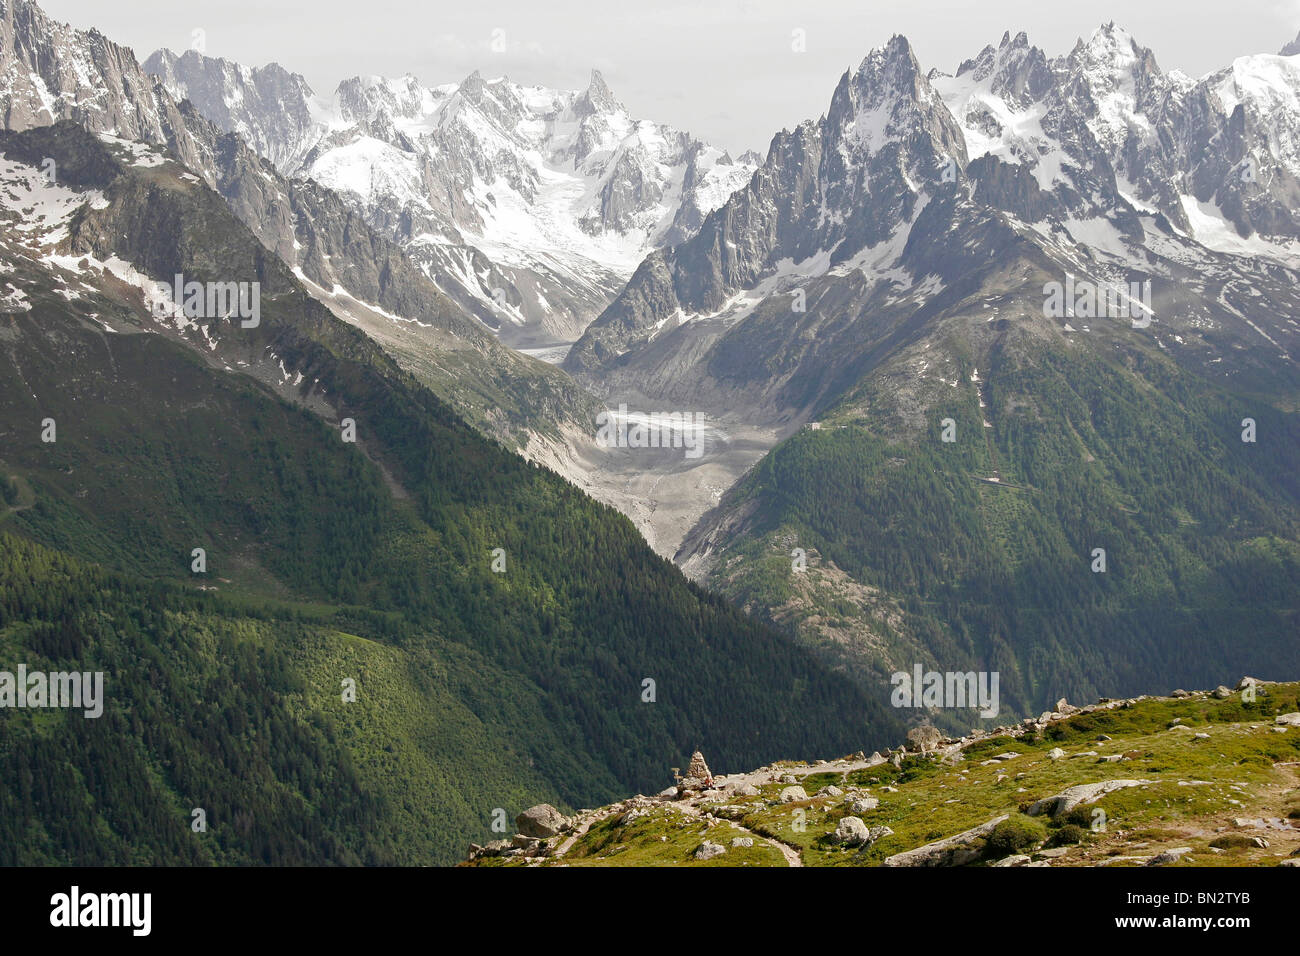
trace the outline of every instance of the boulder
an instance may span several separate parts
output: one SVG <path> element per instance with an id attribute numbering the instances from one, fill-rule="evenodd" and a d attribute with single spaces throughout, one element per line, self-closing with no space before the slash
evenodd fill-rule
<path id="1" fill-rule="evenodd" d="M 809 800 L 809 798 L 803 786 L 788 786 L 781 790 L 779 797 L 780 802 L 784 804 L 799 801 Z"/>
<path id="2" fill-rule="evenodd" d="M 1275 716 L 1275 724 L 1286 726 L 1295 726 L 1300 727 L 1300 712 L 1296 712 Z"/>
<path id="3" fill-rule="evenodd" d="M 732 839 L 731 844 L 733 848 L 745 848 L 752 847 L 754 844 L 753 838 L 749 837 L 736 837 Z"/>
<path id="4" fill-rule="evenodd" d="M 828 785 L 817 791 L 816 796 L 837 797 L 842 796 L 845 792 L 840 788 L 833 785 Z"/>
<path id="5" fill-rule="evenodd" d="M 555 807 L 548 804 L 539 804 L 524 811 L 515 818 L 518 832 L 524 836 L 538 838 L 549 838 L 559 833 L 565 822 L 564 816 Z"/>
<path id="6" fill-rule="evenodd" d="M 1119 779 L 1090 784 L 1083 784 L 1068 788 L 1060 794 L 1037 801 L 1026 810 L 1027 815 L 1034 816 L 1049 814 L 1055 817 L 1060 817 L 1075 807 L 1094 802 L 1110 792 L 1126 788 L 1145 785 L 1147 781 Z"/>
<path id="7" fill-rule="evenodd" d="M 855 816 L 846 816 L 840 820 L 832 838 L 838 844 L 851 846 L 865 843 L 869 838 L 869 829 L 861 819 Z"/>
<path id="8" fill-rule="evenodd" d="M 871 827 L 868 832 L 868 837 L 867 844 L 868 846 L 885 837 L 892 835 L 894 831 L 887 826 L 882 825 Z"/>
<path id="9" fill-rule="evenodd" d="M 957 865 L 972 862 L 979 857 L 979 850 L 972 845 L 990 833 L 999 824 L 1010 817 L 1006 813 L 971 829 L 947 838 L 887 857 L 883 862 L 884 867 L 927 867 Z"/>
<path id="10" fill-rule="evenodd" d="M 709 860 L 726 853 L 726 848 L 719 844 L 708 841 L 704 841 L 694 852 L 693 856 L 697 860 Z"/>
<path id="11" fill-rule="evenodd" d="M 1049 759 L 1053 761 L 1059 760 L 1065 756 L 1064 750 L 1058 747 L 1052 749 L 1048 754 Z"/>
<path id="12" fill-rule="evenodd" d="M 761 793 L 758 788 L 750 784 L 746 784 L 737 788 L 735 792 L 737 796 L 743 796 L 748 797 L 757 796 Z"/>
<path id="13" fill-rule="evenodd" d="M 851 799 L 849 806 L 850 812 L 854 814 L 858 814 L 879 808 L 879 799 L 870 797 L 860 797 Z"/>
<path id="14" fill-rule="evenodd" d="M 1216 699 L 1223 700 L 1231 696 L 1232 690 L 1223 685 L 1220 685 L 1212 691 L 1212 696 Z"/>
<path id="15" fill-rule="evenodd" d="M 1167 850 L 1157 855 L 1146 862 L 1145 866 L 1157 866 L 1166 865 L 1175 862 L 1191 851 L 1191 847 L 1179 847 Z"/>
<path id="16" fill-rule="evenodd" d="M 1003 858 L 991 864 L 994 867 L 1010 867 L 1024 865 L 1030 863 L 1030 857 L 1022 854 L 1014 854 Z"/>

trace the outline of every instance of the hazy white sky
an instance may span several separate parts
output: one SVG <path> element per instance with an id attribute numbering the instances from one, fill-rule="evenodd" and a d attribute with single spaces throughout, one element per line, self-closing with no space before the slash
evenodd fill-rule
<path id="1" fill-rule="evenodd" d="M 82 28 L 97 27 L 110 38 L 133 47 L 141 60 L 161 45 L 183 52 L 196 29 L 204 30 L 207 53 L 257 66 L 273 60 L 305 76 L 318 93 L 329 95 L 340 80 L 356 74 L 415 75 L 428 85 L 459 81 L 476 68 L 486 77 L 505 75 L 520 83 L 575 89 L 584 87 L 593 66 L 635 115 L 669 123 L 737 152 L 750 147 L 764 152 L 774 131 L 823 114 L 839 75 L 896 32 L 910 38 L 924 67 L 950 71 L 1007 31 L 1027 31 L 1031 42 L 1056 56 L 1105 21 L 1115 20 L 1153 50 L 1161 67 L 1200 76 L 1249 53 L 1275 53 L 1300 30 L 1300 0 L 1075 0 L 691 0 L 595 2 L 591 0 L 138 0 L 37 0 L 50 15 Z M 792 50 L 794 30 L 804 30 L 806 52 Z"/>

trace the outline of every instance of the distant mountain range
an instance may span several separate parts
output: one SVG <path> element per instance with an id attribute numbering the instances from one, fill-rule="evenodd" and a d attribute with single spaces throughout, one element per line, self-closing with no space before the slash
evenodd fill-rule
<path id="1" fill-rule="evenodd" d="M 559 422 L 575 417 L 590 421 L 593 403 L 587 393 L 544 364 L 503 348 L 492 334 L 435 285 L 395 242 L 380 235 L 339 195 L 311 181 L 288 179 L 239 137 L 222 131 L 187 102 L 177 102 L 160 82 L 142 69 L 131 52 L 96 31 L 82 32 L 50 19 L 29 0 L 5 0 L 0 27 L 0 53 L 3 57 L 0 109 L 7 129 L 22 130 L 64 119 L 121 138 L 166 146 L 200 178 L 224 197 L 233 211 L 267 249 L 299 273 L 314 295 L 344 320 L 366 329 L 407 367 L 479 428 L 515 447 L 525 447 L 535 433 L 554 433 Z"/>
<path id="2" fill-rule="evenodd" d="M 733 161 L 726 153 L 664 125 L 632 118 L 595 70 L 586 91 L 569 92 L 521 86 L 505 79 L 485 80 L 476 72 L 458 84 L 425 88 L 414 78 L 353 77 L 341 83 L 330 100 L 318 99 L 302 78 L 273 64 L 255 70 L 190 51 L 179 57 L 164 49 L 143 64 L 177 100 L 187 99 L 223 130 L 239 134 L 286 175 L 311 178 L 336 191 L 380 233 L 399 243 L 441 289 L 511 345 L 544 345 L 574 339 L 615 294 L 647 251 L 683 240 L 753 172 L 753 157 Z"/>
<path id="3" fill-rule="evenodd" d="M 970 296 L 972 270 L 1015 272 L 1012 258 L 1032 259 L 1060 278 L 1069 273 L 1104 284 L 1151 279 L 1157 300 L 1153 333 L 1162 344 L 1205 366 L 1221 356 L 1208 342 L 1186 345 L 1188 331 L 1213 323 L 1284 359 L 1295 352 L 1294 270 L 1300 263 L 1300 107 L 1300 60 L 1270 56 L 1248 57 L 1198 82 L 1160 72 L 1150 51 L 1110 24 L 1065 56 L 1050 61 L 1021 34 L 961 65 L 955 76 L 923 72 L 906 40 L 899 36 L 842 78 L 825 117 L 778 135 L 752 185 L 732 197 L 691 240 L 646 260 L 618 299 L 589 328 L 565 361 L 570 370 L 609 385 L 609 376 L 671 394 L 695 394 L 729 375 L 732 364 L 754 369 L 752 351 L 737 346 L 778 300 L 790 316 L 789 289 L 809 287 L 823 304 L 782 322 L 787 338 L 818 316 L 843 315 L 822 297 L 837 294 L 899 315 L 932 312 L 958 293 Z M 763 362 L 781 361 L 785 376 L 765 367 L 735 402 L 774 401 L 776 414 L 806 410 L 838 382 L 815 361 L 796 361 L 797 347 L 787 340 L 784 348 L 764 347 Z M 814 346 L 842 363 L 853 356 L 820 334 Z M 1232 304 L 1259 295 L 1264 286 L 1272 304 L 1259 308 Z M 689 356 L 690 370 L 680 368 L 673 354 Z M 718 375 L 700 369 L 716 362 Z"/>

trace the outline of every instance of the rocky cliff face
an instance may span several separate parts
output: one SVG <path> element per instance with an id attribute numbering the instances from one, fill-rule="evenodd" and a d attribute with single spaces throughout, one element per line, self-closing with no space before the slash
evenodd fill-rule
<path id="1" fill-rule="evenodd" d="M 0 4 L 0 112 L 6 129 L 21 130 L 69 119 L 95 131 L 109 132 L 130 139 L 168 143 L 187 165 L 205 169 L 208 161 L 203 146 L 188 135 L 177 105 L 155 79 L 141 69 L 131 50 L 114 43 L 97 30 L 80 31 L 51 19 L 31 0 L 3 0 Z"/>
<path id="2" fill-rule="evenodd" d="M 179 56 L 166 49 L 153 53 L 141 66 L 145 73 L 158 79 L 176 101 L 189 99 L 197 111 L 223 131 L 238 134 L 256 153 L 269 159 L 278 169 L 288 172 L 299 165 L 305 152 L 323 133 L 322 109 L 305 80 L 274 63 L 252 69 L 223 59 L 207 57 L 192 49 Z"/>
<path id="3" fill-rule="evenodd" d="M 816 275 L 847 262 L 863 250 L 883 243 L 919 211 L 919 202 L 951 158 L 955 178 L 966 163 L 960 131 L 921 72 L 907 40 L 899 37 L 866 58 L 857 71 L 843 75 L 824 118 L 776 135 L 764 163 L 748 186 L 706 219 L 698 234 L 682 245 L 643 261 L 630 283 L 570 353 L 565 366 L 577 373 L 611 363 L 633 347 L 698 316 L 719 314 L 736 293 L 749 290 L 760 296 L 796 285 L 799 276 Z"/>

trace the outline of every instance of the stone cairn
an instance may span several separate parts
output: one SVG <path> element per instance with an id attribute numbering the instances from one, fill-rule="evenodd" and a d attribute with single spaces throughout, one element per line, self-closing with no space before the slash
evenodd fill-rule
<path id="1" fill-rule="evenodd" d="M 703 789 L 712 783 L 712 774 L 702 753 L 698 750 L 693 753 L 685 776 L 679 783 L 680 789 Z"/>

